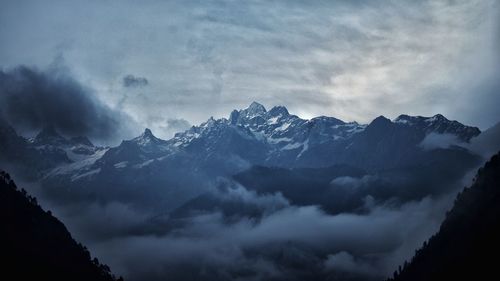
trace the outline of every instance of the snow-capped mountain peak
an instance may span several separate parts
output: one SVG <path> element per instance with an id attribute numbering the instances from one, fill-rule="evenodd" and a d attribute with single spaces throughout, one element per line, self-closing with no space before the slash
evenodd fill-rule
<path id="1" fill-rule="evenodd" d="M 268 111 L 269 115 L 274 117 L 275 116 L 288 116 L 289 114 L 289 113 L 286 107 L 282 106 L 275 106 Z"/>
<path id="2" fill-rule="evenodd" d="M 248 113 L 248 115 L 260 115 L 266 113 L 266 111 L 265 107 L 261 104 L 254 101 L 254 102 L 251 103 L 247 109 L 246 109 L 242 111 Z"/>
<path id="3" fill-rule="evenodd" d="M 392 121 L 382 116 L 375 119 L 368 125 L 351 122 L 347 123 L 334 117 L 320 116 L 308 120 L 289 113 L 285 106 L 275 106 L 268 111 L 260 104 L 255 102 L 245 109 L 232 111 L 228 119 L 223 118 L 217 119 L 211 117 L 206 121 L 183 132 L 177 133 L 171 140 L 163 140 L 156 137 L 148 128 L 139 137 L 123 141 L 121 145 L 105 151 L 97 151 L 103 156 L 89 157 L 85 159 L 92 165 L 78 166 L 81 175 L 100 169 L 112 169 L 121 171 L 166 165 L 177 166 L 179 162 L 195 169 L 208 169 L 212 173 L 233 173 L 251 165 L 261 165 L 283 167 L 320 167 L 338 164 L 350 164 L 369 169 L 376 167 L 389 168 L 402 163 L 409 165 L 421 151 L 418 145 L 429 133 L 440 133 L 453 134 L 465 141 L 478 134 L 480 130 L 447 119 L 441 115 L 426 117 L 402 115 Z M 403 154 L 406 158 L 396 158 Z M 401 153 L 393 153 L 397 149 Z"/>
<path id="4" fill-rule="evenodd" d="M 415 124 L 419 122 L 434 123 L 448 123 L 453 122 L 448 119 L 441 114 L 437 114 L 431 117 L 415 116 L 410 116 L 405 114 L 401 114 L 392 121 L 396 123 L 407 124 Z"/>
<path id="5" fill-rule="evenodd" d="M 145 128 L 144 132 L 139 136 L 131 140 L 131 142 L 133 142 L 143 147 L 154 145 L 156 145 L 165 143 L 165 141 L 154 136 L 152 132 L 149 128 Z"/>
<path id="6" fill-rule="evenodd" d="M 403 114 L 394 119 L 393 123 L 403 126 L 410 126 L 416 128 L 423 131 L 427 134 L 433 133 L 442 134 L 452 134 L 456 136 L 463 141 L 468 141 L 474 136 L 478 135 L 480 132 L 478 128 L 466 126 L 456 121 L 447 119 L 447 118 L 440 114 L 437 114 L 431 117 L 415 116 L 411 116 Z"/>
<path id="7" fill-rule="evenodd" d="M 256 102 L 252 102 L 249 106 L 248 108 L 241 110 L 238 111 L 234 110 L 231 114 L 229 119 L 230 123 L 235 124 L 242 120 L 251 120 L 256 117 L 263 117 L 267 112 L 265 108 L 262 104 Z"/>

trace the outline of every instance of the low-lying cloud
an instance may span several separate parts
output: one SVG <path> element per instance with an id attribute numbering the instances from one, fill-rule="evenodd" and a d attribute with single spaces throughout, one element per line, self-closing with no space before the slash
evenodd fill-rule
<path id="1" fill-rule="evenodd" d="M 150 280 L 229 280 L 336 280 L 339 276 L 361 280 L 380 280 L 389 275 L 397 266 L 412 255 L 415 248 L 437 230 L 446 210 L 450 207 L 454 194 L 408 202 L 397 206 L 371 203 L 366 205 L 367 211 L 361 214 L 346 212 L 330 215 L 317 206 L 294 206 L 279 193 L 259 194 L 229 180 L 221 179 L 222 183 L 210 193 L 218 200 L 213 209 L 197 211 L 180 218 L 145 213 L 126 204 L 114 202 L 62 207 L 52 206 L 53 212 L 63 220 L 78 239 L 86 244 L 94 255 L 111 267 L 113 271 L 131 281 Z M 222 204 L 232 202 L 244 209 L 251 206 L 260 210 L 260 216 L 242 213 L 229 219 Z"/>
<path id="2" fill-rule="evenodd" d="M 500 150 L 500 123 L 497 124 L 488 129 L 475 138 L 471 139 L 470 144 L 468 144 L 468 148 L 475 153 L 482 156 L 484 159 L 488 159 Z"/>
<path id="3" fill-rule="evenodd" d="M 445 134 L 431 133 L 427 135 L 426 136 L 419 145 L 422 149 L 426 150 L 441 149 L 446 149 L 451 147 L 452 146 L 460 145 L 464 145 L 455 134 Z"/>
<path id="4" fill-rule="evenodd" d="M 379 206 L 364 215 L 348 214 L 328 215 L 315 206 L 300 207 L 290 206 L 270 214 L 259 220 L 246 217 L 234 223 L 228 223 L 220 212 L 199 214 L 188 219 L 184 225 L 164 235 L 133 235 L 102 241 L 92 246 L 92 250 L 120 274 L 124 274 L 130 280 L 161 280 L 167 277 L 179 280 L 292 280 L 333 279 L 340 274 L 352 277 L 362 275 L 365 281 L 385 277 L 401 262 L 412 254 L 413 250 L 438 228 L 441 218 L 433 212 L 446 206 L 442 201 L 436 201 L 428 198 L 419 202 L 409 203 L 396 210 Z"/>

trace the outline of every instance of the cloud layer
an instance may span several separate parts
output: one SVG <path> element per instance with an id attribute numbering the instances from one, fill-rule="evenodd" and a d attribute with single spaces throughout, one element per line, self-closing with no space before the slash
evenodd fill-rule
<path id="1" fill-rule="evenodd" d="M 243 3 L 231 1 L 149 1 L 139 4 L 135 1 L 69 3 L 65 1 L 50 6 L 35 2 L 20 6 L 17 1 L 5 1 L 0 16 L 0 59 L 6 67 L 21 64 L 46 65 L 52 57 L 62 52 L 79 80 L 88 82 L 108 104 L 117 105 L 123 101 L 123 77 L 131 73 L 142 73 L 150 83 L 144 94 L 130 95 L 121 107 L 144 126 L 151 120 L 164 118 L 185 119 L 194 124 L 202 122 L 209 116 L 221 117 L 256 100 L 270 106 L 280 104 L 288 106 L 290 111 L 305 117 L 328 115 L 346 120 L 369 121 L 380 114 L 393 118 L 402 113 L 429 116 L 439 113 L 460 121 L 485 128 L 497 122 L 498 118 L 493 105 L 498 103 L 498 57 L 499 3 L 493 0 L 425 1 L 319 1 L 310 4 L 299 1 L 247 1 Z M 161 120 L 151 126 L 153 130 L 161 125 Z"/>
<path id="2" fill-rule="evenodd" d="M 437 229 L 446 211 L 451 205 L 455 192 L 439 197 L 429 197 L 396 205 L 381 203 L 367 202 L 364 213 L 341 212 L 335 215 L 326 214 L 319 206 L 294 206 L 280 193 L 258 194 L 240 185 L 221 179 L 226 184 L 214 189 L 212 196 L 219 200 L 214 209 L 193 212 L 181 217 L 146 213 L 128 205 L 115 202 L 85 203 L 62 206 L 52 205 L 40 195 L 39 199 L 63 221 L 78 240 L 83 241 L 100 260 L 110 265 L 113 271 L 133 281 L 148 280 L 163 280 L 167 277 L 177 280 L 335 280 L 342 278 L 346 280 L 380 280 L 389 275 L 399 264 L 412 255 L 414 250 Z M 239 208 L 235 214 L 219 208 L 224 204 L 233 204 Z M 247 213 L 241 210 L 254 210 Z"/>
<path id="3" fill-rule="evenodd" d="M 268 214 L 258 221 L 247 216 L 228 223 L 224 215 L 218 212 L 199 214 L 184 220 L 184 224 L 165 234 L 123 234 L 112 239 L 101 240 L 90 247 L 97 255 L 130 280 L 161 280 L 167 276 L 176 280 L 267 280 L 300 280 L 300 278 L 318 278 L 325 279 L 343 275 L 354 277 L 361 275 L 365 281 L 386 276 L 424 240 L 437 229 L 440 219 L 435 213 L 443 213 L 448 204 L 428 199 L 418 202 L 406 204 L 399 209 L 392 209 L 378 206 L 365 215 L 345 214 L 330 216 L 313 206 L 305 207 L 288 206 Z"/>

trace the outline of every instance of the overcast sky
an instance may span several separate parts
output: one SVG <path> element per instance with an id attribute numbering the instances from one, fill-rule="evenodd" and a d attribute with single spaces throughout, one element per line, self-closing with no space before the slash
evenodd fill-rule
<path id="1" fill-rule="evenodd" d="M 251 101 L 257 101 L 267 106 L 286 105 L 290 112 L 306 118 L 322 115 L 334 116 L 347 121 L 369 122 L 378 115 L 394 118 L 402 113 L 427 116 L 441 113 L 450 118 L 485 129 L 499 121 L 500 57 L 500 4 L 495 0 L 417 1 L 124 1 L 0 1 L 0 68 L 6 71 L 20 65 L 33 66 L 42 71 L 57 62 L 64 65 L 75 79 L 94 92 L 101 101 L 114 110 L 123 111 L 138 123 L 137 131 L 150 126 L 158 136 L 166 137 L 190 124 L 197 124 L 211 117 L 227 117 L 232 109 L 247 107 Z"/>

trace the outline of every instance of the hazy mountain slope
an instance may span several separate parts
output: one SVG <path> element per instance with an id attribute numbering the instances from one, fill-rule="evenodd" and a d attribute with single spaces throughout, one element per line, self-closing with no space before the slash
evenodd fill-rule
<path id="1" fill-rule="evenodd" d="M 292 169 L 257 166 L 234 176 L 234 179 L 250 190 L 254 190 L 260 194 L 271 194 L 279 192 L 293 204 L 304 206 L 311 205 L 321 205 L 327 212 L 334 213 L 345 211 L 354 211 L 363 205 L 363 196 L 356 194 L 356 191 L 343 189 L 342 187 L 336 187 L 331 183 L 335 179 L 341 177 L 352 179 L 353 181 L 362 180 L 363 176 L 367 175 L 366 171 L 356 168 L 344 165 L 337 165 L 325 168 L 300 168 Z"/>
<path id="2" fill-rule="evenodd" d="M 393 280 L 397 281 L 426 280 L 497 280 L 499 275 L 497 267 L 500 248 L 500 196 L 500 153 L 497 154 L 479 170 L 474 183 L 471 187 L 466 189 L 457 196 L 454 206 L 449 212 L 438 233 L 432 237 L 421 249 L 417 250 L 410 263 L 404 266 L 401 271 L 396 273 Z"/>
<path id="3" fill-rule="evenodd" d="M 500 122 L 489 128 L 476 137 L 472 138 L 470 142 L 469 149 L 474 152 L 481 155 L 487 159 L 491 157 L 495 153 L 500 150 Z"/>
<path id="4" fill-rule="evenodd" d="M 13 127 L 0 117 L 0 167 L 7 168 L 14 170 L 26 177 L 33 178 L 39 178 L 46 172 L 61 164 L 71 162 L 63 150 L 55 146 L 45 147 L 35 147 L 27 140 L 17 134 Z"/>
<path id="5" fill-rule="evenodd" d="M 86 248 L 74 240 L 63 224 L 49 213 L 41 209 L 36 202 L 35 198 L 28 196 L 24 190 L 19 191 L 7 173 L 0 171 L 0 219 L 1 223 L 0 240 L 2 267 L 2 276 L 8 276 L 14 280 L 88 280 L 100 281 L 115 280 L 106 265 L 100 265 L 96 259 L 92 260 L 90 255 Z"/>
<path id="6" fill-rule="evenodd" d="M 270 194 L 279 192 L 293 203 L 299 205 L 319 205 L 326 211 L 330 213 L 361 211 L 369 199 L 378 202 L 390 201 L 394 203 L 402 203 L 414 200 L 419 200 L 430 195 L 442 195 L 456 188 L 465 173 L 478 163 L 477 157 L 460 149 L 440 149 L 433 152 L 434 159 L 426 163 L 417 162 L 412 165 L 372 172 L 345 165 L 336 165 L 325 168 L 280 168 L 257 166 L 237 174 L 233 178 L 248 189 L 253 190 L 261 194 Z"/>

